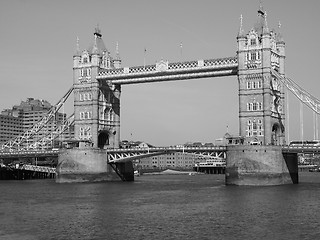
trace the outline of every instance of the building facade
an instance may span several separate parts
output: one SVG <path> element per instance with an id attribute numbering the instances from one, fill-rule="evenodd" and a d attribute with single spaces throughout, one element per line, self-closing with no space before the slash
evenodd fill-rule
<path id="1" fill-rule="evenodd" d="M 25 101 L 21 101 L 20 105 L 15 105 L 10 109 L 6 109 L 1 112 L 0 119 L 0 144 L 5 143 L 14 138 L 22 135 L 26 131 L 31 128 L 45 116 L 52 106 L 48 101 L 31 98 L 29 98 Z M 66 114 L 58 112 L 54 118 L 49 121 L 47 125 L 42 128 L 34 137 L 27 140 L 23 145 L 23 147 L 37 139 L 40 139 L 47 135 L 56 129 L 66 118 Z M 72 130 L 66 134 L 61 138 L 72 138 Z M 52 147 L 54 146 L 54 143 L 51 143 Z"/>
<path id="2" fill-rule="evenodd" d="M 1 114 L 0 117 L 0 144 L 2 144 L 8 141 L 13 138 L 20 136 L 23 132 L 23 122 L 22 118 L 17 117 L 9 115 Z"/>

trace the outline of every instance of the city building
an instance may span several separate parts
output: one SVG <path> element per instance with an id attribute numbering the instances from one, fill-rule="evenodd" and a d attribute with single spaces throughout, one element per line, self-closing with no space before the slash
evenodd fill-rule
<path id="1" fill-rule="evenodd" d="M 9 115 L 1 114 L 0 117 L 0 144 L 2 144 L 6 142 L 15 137 L 17 137 L 23 133 L 23 123 L 22 118 L 17 117 Z"/>
<path id="2" fill-rule="evenodd" d="M 21 101 L 20 105 L 15 105 L 10 109 L 6 109 L 1 112 L 0 117 L 0 144 L 4 144 L 10 140 L 21 135 L 26 131 L 31 128 L 43 118 L 48 112 L 52 107 L 52 106 L 48 101 L 31 98 L 27 98 L 27 101 Z M 36 139 L 40 139 L 47 135 L 56 129 L 60 125 L 61 125 L 66 118 L 66 114 L 58 112 L 53 119 L 50 120 L 34 137 L 30 139 L 22 145 L 24 146 L 31 143 Z M 66 138 L 69 139 L 73 137 L 74 130 L 71 129 L 57 139 L 58 142 Z M 55 143 L 52 143 L 52 147 L 54 147 Z"/>

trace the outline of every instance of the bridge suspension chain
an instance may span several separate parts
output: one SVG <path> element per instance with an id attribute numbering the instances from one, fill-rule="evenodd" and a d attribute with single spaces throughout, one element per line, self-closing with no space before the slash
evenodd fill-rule
<path id="1" fill-rule="evenodd" d="M 273 70 L 271 70 L 272 74 L 279 80 L 281 81 L 283 85 L 287 87 L 300 101 L 307 106 L 313 111 L 318 114 L 320 114 L 320 100 L 315 97 L 301 87 L 291 79 L 287 77 L 281 76 L 277 71 Z"/>
<path id="2" fill-rule="evenodd" d="M 73 85 L 62 98 L 48 111 L 46 115 L 31 128 L 24 132 L 23 135 L 17 137 L 3 144 L 1 147 L 2 150 L 9 149 L 7 150 L 15 149 L 20 147 L 22 143 L 29 139 L 36 134 L 53 118 L 63 105 L 73 91 Z"/>
<path id="3" fill-rule="evenodd" d="M 49 145 L 54 140 L 57 138 L 63 133 L 71 126 L 74 124 L 74 114 L 73 114 L 67 118 L 63 123 L 55 128 L 54 131 L 51 132 L 45 136 L 26 146 L 22 148 L 19 149 L 21 150 L 40 149 Z"/>

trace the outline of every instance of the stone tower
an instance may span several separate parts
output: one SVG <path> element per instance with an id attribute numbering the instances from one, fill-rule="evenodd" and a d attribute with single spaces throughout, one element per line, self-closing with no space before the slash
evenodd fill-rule
<path id="1" fill-rule="evenodd" d="M 242 16 L 241 16 L 239 33 L 237 37 L 238 49 L 237 54 L 239 67 L 238 68 L 239 98 L 239 135 L 245 138 L 244 144 L 280 145 L 285 143 L 285 125 L 284 94 L 283 87 L 279 81 L 272 75 L 271 68 L 277 71 L 284 76 L 285 50 L 285 44 L 280 33 L 280 23 L 278 32 L 274 30 L 269 30 L 267 22 L 267 14 L 260 5 L 257 21 L 253 28 L 247 33 L 244 32 L 242 22 Z"/>
<path id="2" fill-rule="evenodd" d="M 120 85 L 115 85 L 105 82 L 101 82 L 96 79 L 101 69 L 121 68 L 121 61 L 118 50 L 118 45 L 117 43 L 116 58 L 112 58 L 103 41 L 101 31 L 98 26 L 94 32 L 94 39 L 92 44 L 86 49 L 80 52 L 79 41 L 77 39 L 77 47 L 73 59 L 74 108 L 75 120 L 75 138 L 80 141 L 87 141 L 91 143 L 93 147 L 102 149 L 109 148 L 118 148 L 120 139 L 120 96 L 121 90 Z"/>

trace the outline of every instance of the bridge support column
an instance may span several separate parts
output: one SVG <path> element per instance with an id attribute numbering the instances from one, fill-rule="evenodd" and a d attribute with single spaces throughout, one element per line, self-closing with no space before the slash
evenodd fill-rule
<path id="1" fill-rule="evenodd" d="M 227 146 L 226 171 L 225 175 L 226 181 L 226 185 L 254 185 L 258 186 L 269 185 L 277 185 L 298 183 L 298 162 L 296 154 L 286 153 L 283 154 L 281 146 L 255 146 L 242 145 L 238 146 Z"/>
<path id="2" fill-rule="evenodd" d="M 115 181 L 133 181 L 134 179 L 133 167 L 130 168 L 129 163 L 126 163 L 126 167 L 122 166 L 118 167 L 116 172 L 112 166 L 107 163 L 107 150 L 90 148 L 85 148 L 81 149 L 67 149 L 59 153 L 58 160 L 58 164 L 56 170 L 56 183 L 77 182 L 92 182 Z M 122 177 L 125 176 L 125 179 Z"/>

